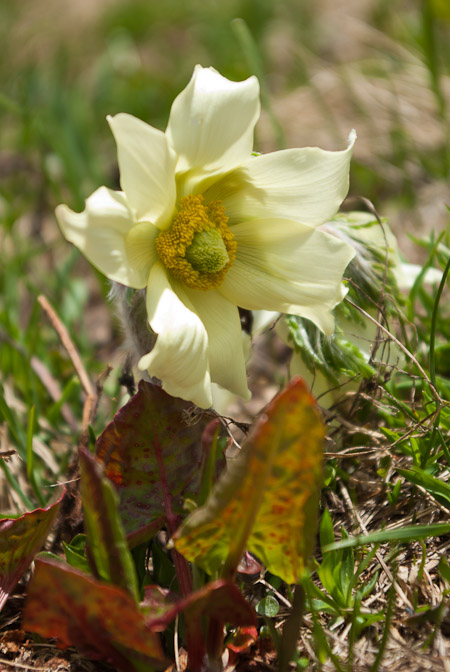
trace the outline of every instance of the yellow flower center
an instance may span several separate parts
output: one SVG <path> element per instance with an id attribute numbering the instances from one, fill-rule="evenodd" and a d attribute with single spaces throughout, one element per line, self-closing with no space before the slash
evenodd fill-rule
<path id="1" fill-rule="evenodd" d="M 174 277 L 182 281 L 190 288 L 206 290 L 219 286 L 223 281 L 228 270 L 234 262 L 237 245 L 233 235 L 227 224 L 228 220 L 221 200 L 205 203 L 202 195 L 191 195 L 180 200 L 180 207 L 169 229 L 160 233 L 156 239 L 156 249 L 161 260 Z"/>

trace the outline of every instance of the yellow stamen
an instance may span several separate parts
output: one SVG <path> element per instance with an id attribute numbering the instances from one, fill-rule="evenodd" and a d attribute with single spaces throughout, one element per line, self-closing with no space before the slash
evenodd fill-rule
<path id="1" fill-rule="evenodd" d="M 170 228 L 160 233 L 156 240 L 156 249 L 161 260 L 174 277 L 184 282 L 188 287 L 206 290 L 219 286 L 223 281 L 235 258 L 237 245 L 233 235 L 227 224 L 228 220 L 222 201 L 205 203 L 202 195 L 191 195 L 181 199 L 179 211 L 174 218 Z"/>

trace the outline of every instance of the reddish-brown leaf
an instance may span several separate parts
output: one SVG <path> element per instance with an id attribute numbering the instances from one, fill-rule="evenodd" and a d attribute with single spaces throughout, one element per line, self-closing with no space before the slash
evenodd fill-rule
<path id="1" fill-rule="evenodd" d="M 116 486 L 120 500 L 119 508 L 129 543 L 135 545 L 149 538 L 166 522 L 167 506 L 167 492 L 170 496 L 172 511 L 181 515 L 183 499 L 198 492 L 201 481 L 206 454 L 201 438 L 209 419 L 202 417 L 192 424 L 188 420 L 188 412 L 193 405 L 170 396 L 157 386 L 141 380 L 138 392 L 116 415 L 113 422 L 107 427 L 97 441 L 96 454 L 105 464 L 106 474 Z"/>
<path id="2" fill-rule="evenodd" d="M 242 627 L 238 628 L 231 638 L 227 643 L 227 648 L 236 653 L 241 653 L 248 650 L 256 641 L 258 637 L 258 633 L 254 625 L 249 627 Z"/>
<path id="3" fill-rule="evenodd" d="M 146 622 L 151 629 L 157 631 L 164 630 L 175 618 L 182 611 L 188 619 L 199 620 L 202 616 L 211 617 L 220 617 L 222 621 L 234 626 L 256 626 L 256 615 L 252 607 L 245 599 L 234 583 L 223 579 L 219 579 L 207 584 L 187 597 L 174 602 L 174 596 L 154 586 L 149 586 L 146 590 L 146 597 L 142 606 L 148 611 Z"/>
<path id="4" fill-rule="evenodd" d="M 146 626 L 142 615 L 132 597 L 122 589 L 99 581 L 51 557 L 41 557 L 36 559 L 36 571 L 28 587 L 28 596 L 24 616 L 23 628 L 46 637 L 56 637 L 61 647 L 75 646 L 88 657 L 106 660 L 124 672 L 140 672 L 144 669 L 160 669 L 165 663 L 157 635 Z"/>
<path id="5" fill-rule="evenodd" d="M 43 509 L 37 509 L 31 512 L 27 513 L 16 519 L 6 519 L 0 520 L 0 611 L 8 597 L 36 555 L 42 547 L 55 520 L 64 494 L 64 490 L 57 502 Z"/>

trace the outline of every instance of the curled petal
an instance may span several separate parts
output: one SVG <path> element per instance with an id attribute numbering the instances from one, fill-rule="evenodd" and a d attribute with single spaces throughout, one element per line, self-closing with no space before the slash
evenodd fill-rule
<path id="1" fill-rule="evenodd" d="M 189 299 L 205 327 L 208 335 L 208 352 L 211 380 L 248 401 L 251 396 L 247 386 L 244 345 L 238 309 L 215 290 L 204 292 L 200 290 L 188 290 Z"/>
<path id="2" fill-rule="evenodd" d="M 149 277 L 146 302 L 150 325 L 157 336 L 156 343 L 152 351 L 141 358 L 138 365 L 141 370 L 148 370 L 150 375 L 161 379 L 163 387 L 170 395 L 192 401 L 202 408 L 208 408 L 212 404 L 210 376 L 207 357 L 208 339 L 205 327 L 191 306 L 187 305 L 180 299 L 166 274 L 164 267 L 159 261 L 153 267 Z"/>
<path id="3" fill-rule="evenodd" d="M 356 135 L 352 131 L 347 149 L 334 152 L 314 148 L 288 149 L 252 158 L 209 188 L 206 195 L 209 200 L 222 199 L 231 222 L 254 218 L 273 217 L 291 219 L 313 226 L 322 224 L 336 213 L 347 194 L 349 186 L 349 167 Z"/>
<path id="4" fill-rule="evenodd" d="M 177 167 L 177 173 L 189 170 L 198 171 L 203 174 L 228 171 L 245 161 L 252 151 L 254 126 L 259 117 L 260 110 L 258 81 L 254 76 L 242 82 L 233 82 L 225 78 L 212 68 L 203 68 L 197 65 L 188 86 L 178 95 L 172 106 L 166 134 L 171 144 L 180 158 Z"/>
<path id="5" fill-rule="evenodd" d="M 334 330 L 334 318 L 331 312 L 346 294 L 341 282 L 345 268 L 354 255 L 354 248 L 335 237 L 292 220 L 267 220 L 254 220 L 234 226 L 233 231 L 238 245 L 236 258 L 219 290 L 230 302 L 250 310 L 272 310 L 294 314 L 311 319 L 324 333 L 331 334 Z"/>
<path id="6" fill-rule="evenodd" d="M 175 172 L 176 156 L 168 144 L 165 134 L 142 121 L 128 114 L 123 113 L 107 118 L 117 144 L 118 160 L 120 171 L 121 186 L 130 204 L 135 209 L 137 220 L 147 219 L 160 228 L 167 226 L 174 211 L 176 197 Z"/>
<path id="7" fill-rule="evenodd" d="M 64 205 L 56 207 L 56 216 L 64 236 L 81 250 L 90 262 L 109 278 L 127 286 L 138 289 L 146 287 L 150 270 L 156 257 L 153 241 L 159 231 L 149 223 L 137 225 L 124 194 L 101 187 L 87 199 L 85 210 L 77 214 Z"/>

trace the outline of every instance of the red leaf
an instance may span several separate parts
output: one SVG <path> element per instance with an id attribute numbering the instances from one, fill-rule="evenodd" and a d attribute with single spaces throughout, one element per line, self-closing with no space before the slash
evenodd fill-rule
<path id="1" fill-rule="evenodd" d="M 171 623 L 180 612 L 185 613 L 186 618 L 199 620 L 202 616 L 213 617 L 219 617 L 225 622 L 235 626 L 248 626 L 256 624 L 256 615 L 252 607 L 245 599 L 234 583 L 223 579 L 219 579 L 207 584 L 187 597 L 181 599 L 174 603 L 173 595 L 159 590 L 154 586 L 149 586 L 146 590 L 146 597 L 142 606 L 149 609 L 146 623 L 153 630 L 162 631 Z M 154 611 L 159 612 L 156 617 Z"/>
<path id="2" fill-rule="evenodd" d="M 65 490 L 62 493 L 57 502 L 43 509 L 40 508 L 27 513 L 16 519 L 6 519 L 0 520 L 0 610 L 2 609 L 10 594 L 36 555 L 42 547 L 57 516 Z"/>
<path id="3" fill-rule="evenodd" d="M 252 575 L 259 574 L 262 570 L 262 565 L 251 555 L 246 551 L 242 557 L 238 565 L 237 570 L 238 573 L 248 575 Z"/>
<path id="4" fill-rule="evenodd" d="M 238 628 L 231 639 L 227 644 L 227 648 L 236 653 L 241 653 L 249 649 L 256 641 L 258 637 L 258 633 L 256 627 L 251 626 L 249 627 L 242 627 Z"/>
<path id="5" fill-rule="evenodd" d="M 173 512 L 181 516 L 183 499 L 198 492 L 201 481 L 206 454 L 201 438 L 209 419 L 203 416 L 194 423 L 187 422 L 187 412 L 193 405 L 170 396 L 157 386 L 141 381 L 138 392 L 118 413 L 99 438 L 96 447 L 96 454 L 105 463 L 106 475 L 115 483 L 120 499 L 119 508 L 129 543 L 134 546 L 146 540 L 165 524 L 167 511 L 162 480 L 165 478 Z M 164 468 L 164 474 L 160 473 L 162 463 Z"/>
<path id="6" fill-rule="evenodd" d="M 164 631 L 180 612 L 184 614 L 186 626 L 194 624 L 198 626 L 205 620 L 209 621 L 208 643 L 210 644 L 215 635 L 216 625 L 220 623 L 220 635 L 222 635 L 223 623 L 228 623 L 234 626 L 254 626 L 256 622 L 256 615 L 253 609 L 233 583 L 219 578 L 193 593 L 175 602 L 172 594 L 164 592 L 153 586 L 146 589 L 146 598 L 142 606 L 148 613 L 146 624 L 154 631 Z M 202 664 L 205 654 L 203 639 L 200 630 L 196 627 L 191 627 L 188 645 L 190 668 L 194 670 L 203 669 Z"/>
<path id="7" fill-rule="evenodd" d="M 84 655 L 96 659 L 104 659 L 124 672 L 143 670 L 143 665 L 163 667 L 165 663 L 158 638 L 145 624 L 143 617 L 131 596 L 122 589 L 99 581 L 52 558 L 41 557 L 36 560 L 36 571 L 28 587 L 28 596 L 24 616 L 23 628 L 46 637 L 57 637 L 62 649 L 74 644 Z"/>

